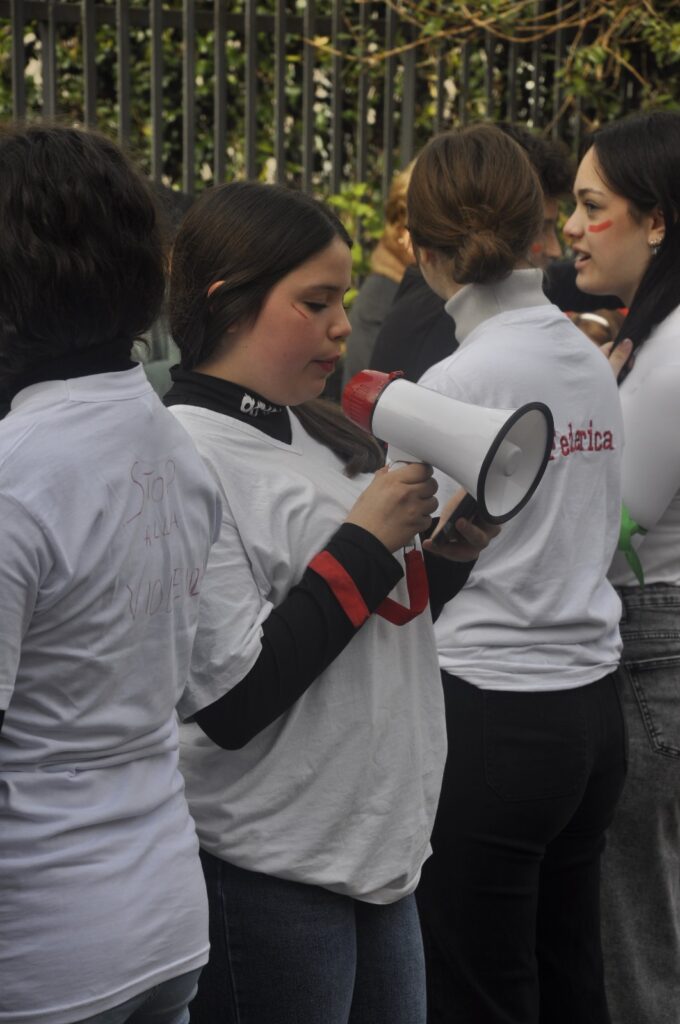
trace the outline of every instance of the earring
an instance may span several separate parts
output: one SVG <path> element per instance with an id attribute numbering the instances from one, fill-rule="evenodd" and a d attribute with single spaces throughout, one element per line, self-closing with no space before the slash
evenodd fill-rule
<path id="1" fill-rule="evenodd" d="M 658 255 L 663 239 L 651 241 L 650 240 L 649 245 L 651 252 L 651 256 L 654 257 Z"/>

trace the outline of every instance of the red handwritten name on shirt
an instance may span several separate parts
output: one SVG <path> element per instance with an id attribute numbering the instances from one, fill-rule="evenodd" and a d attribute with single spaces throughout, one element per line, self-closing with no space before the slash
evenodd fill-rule
<path id="1" fill-rule="evenodd" d="M 573 424 L 569 421 L 566 432 L 555 431 L 554 435 L 550 460 L 556 459 L 558 455 L 568 456 L 576 452 L 598 452 L 615 450 L 613 432 L 608 429 L 596 429 L 590 419 L 587 428 L 574 428 Z"/>

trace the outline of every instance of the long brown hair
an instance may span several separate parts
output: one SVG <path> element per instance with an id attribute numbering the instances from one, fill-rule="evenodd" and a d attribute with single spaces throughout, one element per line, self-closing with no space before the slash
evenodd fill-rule
<path id="1" fill-rule="evenodd" d="M 192 207 L 180 227 L 173 250 L 170 287 L 170 327 L 180 351 L 182 369 L 192 370 L 213 355 L 226 341 L 228 329 L 236 323 L 254 323 L 270 291 L 284 277 L 325 248 L 338 236 L 349 248 L 352 242 L 341 222 L 331 210 L 308 195 L 279 186 L 249 181 L 222 185 L 207 191 Z M 349 421 L 338 407 L 318 400 L 291 409 L 311 436 L 334 451 L 345 464 L 348 475 L 377 468 L 382 462 L 382 451 L 373 438 Z M 209 291 L 216 282 L 221 282 L 208 296 Z"/>

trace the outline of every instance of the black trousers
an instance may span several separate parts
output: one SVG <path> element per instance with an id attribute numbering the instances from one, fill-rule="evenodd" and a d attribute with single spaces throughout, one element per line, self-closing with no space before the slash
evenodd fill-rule
<path id="1" fill-rule="evenodd" d="M 432 838 L 433 854 L 425 863 L 417 896 L 427 956 L 428 1024 L 608 1024 L 600 940 L 599 877 L 605 830 L 610 822 L 625 778 L 626 742 L 621 706 L 613 675 L 578 689 L 537 693 L 482 690 L 443 672 L 449 748 L 440 802 Z"/>

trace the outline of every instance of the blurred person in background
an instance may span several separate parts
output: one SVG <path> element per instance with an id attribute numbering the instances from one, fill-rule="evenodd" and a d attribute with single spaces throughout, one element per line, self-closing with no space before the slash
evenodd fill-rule
<path id="1" fill-rule="evenodd" d="M 377 334 L 393 302 L 407 267 L 415 263 L 406 224 L 406 196 L 412 164 L 393 178 L 385 208 L 385 224 L 383 233 L 371 255 L 370 272 L 362 284 L 349 312 L 349 320 L 352 330 L 347 340 L 343 364 L 343 385 L 358 372 L 369 365 Z"/>

